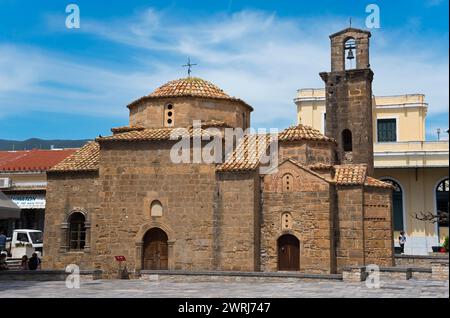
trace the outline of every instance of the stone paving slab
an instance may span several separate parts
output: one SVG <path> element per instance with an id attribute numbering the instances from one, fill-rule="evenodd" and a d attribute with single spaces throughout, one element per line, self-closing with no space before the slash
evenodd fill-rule
<path id="1" fill-rule="evenodd" d="M 184 283 L 164 281 L 154 282 L 139 280 L 110 280 L 80 281 L 80 289 L 67 289 L 64 282 L 60 281 L 39 282 L 35 281 L 6 281 L 0 283 L 0 298 L 56 297 L 69 298 L 165 298 L 169 297 L 176 298 L 212 297 L 225 298 L 269 298 L 274 297 L 313 298 L 317 297 L 324 298 L 345 298 L 349 297 L 364 298 L 449 298 L 449 286 L 448 281 L 421 281 L 412 279 L 407 281 L 392 281 L 381 283 L 381 289 L 368 289 L 364 282 L 358 283 L 350 283 L 339 281 L 324 281 L 285 283 L 256 283 L 234 282 L 226 283 L 210 282 Z"/>

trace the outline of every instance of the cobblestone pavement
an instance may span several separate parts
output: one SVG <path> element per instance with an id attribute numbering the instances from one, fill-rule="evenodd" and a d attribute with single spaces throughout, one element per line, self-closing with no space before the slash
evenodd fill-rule
<path id="1" fill-rule="evenodd" d="M 423 297 L 428 298 L 449 297 L 449 283 L 440 281 L 421 281 L 412 279 L 407 281 L 393 281 L 382 283 L 380 289 L 368 289 L 364 283 L 345 283 L 341 281 L 312 281 L 292 283 L 262 283 L 230 282 L 226 283 L 212 282 L 205 282 L 187 283 L 163 281 L 156 282 L 140 280 L 109 280 L 81 281 L 79 289 L 67 289 L 64 282 L 58 281 L 43 282 L 23 281 L 0 281 L 0 298 L 35 297 L 67 297 L 71 298 L 84 297 L 88 298 L 103 297 L 111 298 L 144 297 L 152 298 L 169 297 L 178 298 L 183 297 L 217 297 L 221 298 L 234 297 L 238 298 L 281 297 L 309 298 L 314 297 L 323 297 L 392 298 L 408 298 Z"/>

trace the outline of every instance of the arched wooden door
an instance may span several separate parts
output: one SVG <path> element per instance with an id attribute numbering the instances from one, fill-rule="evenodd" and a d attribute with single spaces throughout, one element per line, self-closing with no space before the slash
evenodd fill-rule
<path id="1" fill-rule="evenodd" d="M 168 269 L 168 238 L 166 233 L 162 230 L 158 228 L 153 228 L 148 231 L 144 236 L 143 255 L 143 269 L 152 270 L 163 270 Z"/>
<path id="2" fill-rule="evenodd" d="M 278 240 L 278 270 L 283 271 L 299 271 L 300 260 L 299 241 L 295 236 L 291 235 L 282 235 Z"/>

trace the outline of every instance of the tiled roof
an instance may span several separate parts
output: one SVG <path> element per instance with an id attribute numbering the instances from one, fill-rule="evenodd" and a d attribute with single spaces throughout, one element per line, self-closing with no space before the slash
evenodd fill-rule
<path id="1" fill-rule="evenodd" d="M 100 142 L 105 141 L 151 141 L 166 140 L 170 140 L 172 133 L 177 136 L 176 140 L 183 137 L 203 136 L 207 136 L 211 137 L 212 134 L 200 128 L 194 128 L 190 127 L 188 128 L 155 128 L 151 129 L 135 130 L 122 133 L 118 133 L 111 136 L 101 137 L 96 138 L 96 141 Z"/>
<path id="2" fill-rule="evenodd" d="M 98 170 L 99 162 L 99 144 L 96 142 L 90 142 L 84 146 L 76 152 L 55 166 L 49 171 L 54 172 L 58 172 L 81 171 L 93 171 Z"/>
<path id="3" fill-rule="evenodd" d="M 332 164 L 316 163 L 314 164 L 308 165 L 308 168 L 311 170 L 329 170 L 333 168 L 333 166 Z"/>
<path id="4" fill-rule="evenodd" d="M 76 151 L 76 149 L 50 150 L 45 150 L 33 149 L 35 150 L 17 151 L 0 151 L 0 171 L 6 172 L 7 171 L 15 172 L 38 171 L 45 171 L 51 168 Z"/>
<path id="5" fill-rule="evenodd" d="M 299 125 L 290 127 L 282 131 L 279 135 L 279 141 L 286 141 L 309 140 L 313 140 L 326 141 L 335 142 L 334 139 L 327 137 L 319 132 L 320 131 L 313 128 L 309 126 L 305 126 L 300 124 Z"/>
<path id="6" fill-rule="evenodd" d="M 217 99 L 221 99 L 234 100 L 242 103 L 253 111 L 253 108 L 240 99 L 230 96 L 217 86 L 203 79 L 194 77 L 188 77 L 170 81 L 156 89 L 156 90 L 149 95 L 142 97 L 128 105 L 129 107 L 145 99 L 159 98 L 188 97 L 199 97 Z"/>
<path id="7" fill-rule="evenodd" d="M 339 185 L 362 185 L 365 183 L 367 172 L 367 166 L 360 164 L 350 164 L 346 165 L 335 165 L 335 172 L 334 181 Z"/>
<path id="8" fill-rule="evenodd" d="M 366 180 L 364 185 L 367 186 L 383 188 L 387 188 L 394 189 L 394 186 L 389 183 L 385 182 L 382 181 L 372 177 L 367 176 Z"/>
<path id="9" fill-rule="evenodd" d="M 221 172 L 238 171 L 247 171 L 256 169 L 259 165 L 261 156 L 264 154 L 270 144 L 272 137 L 269 135 L 246 135 L 236 148 L 226 160 L 223 164 L 219 165 L 216 170 Z"/>
<path id="10" fill-rule="evenodd" d="M 204 128 L 208 128 L 212 127 L 216 128 L 220 128 L 224 127 L 225 128 L 232 128 L 230 125 L 223 121 L 219 120 L 208 120 L 210 121 L 201 122 L 201 127 Z M 193 127 L 192 125 L 189 127 Z"/>
<path id="11" fill-rule="evenodd" d="M 127 132 L 132 131 L 137 131 L 146 129 L 144 127 L 136 126 L 120 126 L 122 127 L 117 127 L 111 128 L 111 130 L 114 134 L 119 133 Z"/>

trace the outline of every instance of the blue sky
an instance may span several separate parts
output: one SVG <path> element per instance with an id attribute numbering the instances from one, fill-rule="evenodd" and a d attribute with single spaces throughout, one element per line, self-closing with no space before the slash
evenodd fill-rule
<path id="1" fill-rule="evenodd" d="M 371 66 L 375 73 L 373 88 L 375 95 L 424 93 L 429 104 L 426 136 L 431 140 L 436 139 L 435 128 L 448 129 L 448 0 L 398 1 L 335 1 L 327 0 L 305 1 L 279 0 L 239 1 L 235 0 L 121 1 L 69 1 L 50 0 L 30 1 L 0 0 L 0 139 L 26 139 L 32 137 L 70 139 L 92 138 L 110 133 L 109 128 L 128 124 L 127 103 L 151 92 L 166 81 L 186 76 L 182 66 L 189 55 L 199 66 L 194 69 L 193 75 L 212 81 L 231 95 L 242 98 L 255 108 L 252 117 L 252 126 L 283 128 L 296 123 L 296 111 L 293 99 L 298 88 L 324 86 L 317 73 L 329 70 L 329 42 L 328 35 L 348 26 L 348 18 L 352 17 L 354 26 L 363 28 L 367 14 L 364 10 L 368 4 L 375 3 L 380 7 L 381 29 L 371 29 Z M 65 8 L 70 3 L 78 4 L 81 15 L 81 29 L 67 29 Z"/>

